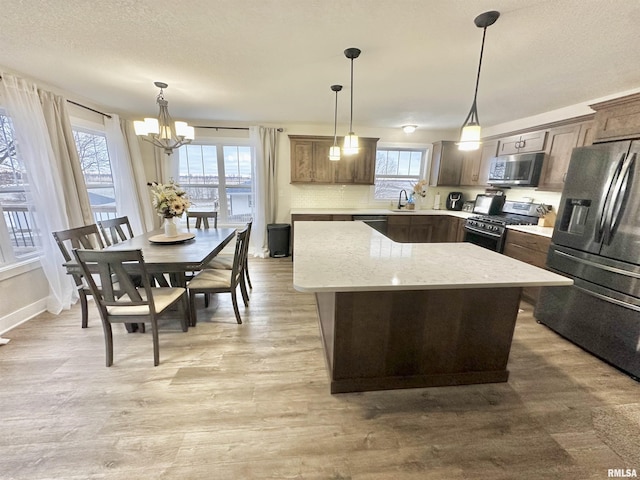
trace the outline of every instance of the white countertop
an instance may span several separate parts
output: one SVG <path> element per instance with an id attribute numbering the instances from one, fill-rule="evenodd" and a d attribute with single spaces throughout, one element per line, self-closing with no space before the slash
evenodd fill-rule
<path id="1" fill-rule="evenodd" d="M 375 209 L 355 208 L 339 209 L 335 208 L 331 209 L 325 208 L 321 209 L 307 208 L 297 208 L 289 210 L 291 214 L 327 214 L 338 215 L 342 214 L 347 215 L 447 215 L 462 218 L 467 218 L 474 215 L 468 212 L 457 211 L 425 209 L 411 210 L 400 210 L 379 208 Z"/>
<path id="2" fill-rule="evenodd" d="M 396 243 L 362 222 L 302 222 L 296 222 L 295 232 L 294 271 L 293 285 L 296 290 L 306 292 L 318 292 L 404 290 L 541 286 L 572 285 L 572 280 L 469 243 Z"/>
<path id="3" fill-rule="evenodd" d="M 553 233 L 554 227 L 542 227 L 535 225 L 510 225 L 506 228 L 510 229 L 523 232 L 551 238 Z"/>

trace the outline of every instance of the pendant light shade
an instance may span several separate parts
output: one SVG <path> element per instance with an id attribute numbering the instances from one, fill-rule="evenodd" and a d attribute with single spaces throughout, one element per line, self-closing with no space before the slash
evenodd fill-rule
<path id="1" fill-rule="evenodd" d="M 337 116 L 338 96 L 338 92 L 342 90 L 342 85 L 332 85 L 331 89 L 335 94 L 334 124 L 334 139 L 333 144 L 330 148 L 329 153 L 329 160 L 334 161 L 339 161 L 341 157 L 340 148 L 337 144 Z"/>
<path id="2" fill-rule="evenodd" d="M 483 54 L 486 32 L 487 27 L 495 23 L 501 14 L 496 11 L 488 11 L 477 16 L 474 21 L 476 26 L 483 29 L 483 34 L 480 55 L 473 101 L 471 108 L 464 122 L 461 130 L 460 141 L 458 144 L 459 149 L 465 151 L 476 150 L 480 147 L 481 131 L 477 110 L 477 97 Z"/>
<path id="3" fill-rule="evenodd" d="M 351 60 L 351 81 L 350 104 L 350 116 L 349 133 L 345 136 L 344 141 L 343 153 L 346 155 L 352 155 L 357 153 L 359 149 L 359 140 L 357 135 L 353 131 L 353 93 L 354 89 L 353 84 L 353 60 L 359 57 L 361 50 L 357 48 L 349 48 L 344 51 L 346 57 Z"/>

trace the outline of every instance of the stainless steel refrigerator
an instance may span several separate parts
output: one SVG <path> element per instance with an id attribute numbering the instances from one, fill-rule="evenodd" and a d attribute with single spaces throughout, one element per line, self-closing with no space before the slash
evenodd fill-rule
<path id="1" fill-rule="evenodd" d="M 547 268 L 574 279 L 574 285 L 570 287 L 543 288 L 535 312 L 537 320 L 583 348 L 636 378 L 640 378 L 640 172 L 639 163 L 640 141 L 619 141 L 574 149 L 565 182 L 547 261 Z"/>

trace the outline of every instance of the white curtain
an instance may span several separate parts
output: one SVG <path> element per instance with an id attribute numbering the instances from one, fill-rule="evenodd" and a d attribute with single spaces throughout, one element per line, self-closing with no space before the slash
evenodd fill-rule
<path id="1" fill-rule="evenodd" d="M 260 126 L 250 127 L 250 140 L 255 149 L 254 164 L 254 171 L 255 179 L 254 183 L 255 215 L 250 242 L 255 256 L 265 258 L 268 254 L 267 225 L 275 222 L 277 193 L 276 162 L 278 132 L 277 128 L 268 128 Z"/>
<path id="2" fill-rule="evenodd" d="M 77 291 L 71 277 L 67 275 L 62 265 L 62 258 L 51 232 L 70 228 L 67 217 L 63 189 L 64 182 L 55 156 L 36 85 L 3 72 L 0 84 L 7 112 L 13 122 L 17 143 L 17 148 L 20 159 L 24 162 L 28 178 L 28 202 L 37 220 L 38 235 L 36 236 L 42 251 L 40 260 L 49 284 L 49 295 L 47 299 L 47 311 L 56 314 L 69 307 L 77 300 Z"/>
<path id="3" fill-rule="evenodd" d="M 117 216 L 127 216 L 134 232 L 136 235 L 153 229 L 153 214 L 151 208 L 151 201 L 148 194 L 148 189 L 144 180 L 144 172 L 139 161 L 137 165 L 132 160 L 131 149 L 137 149 L 137 156 L 140 160 L 139 147 L 136 140 L 133 145 L 128 142 L 123 129 L 127 128 L 126 122 L 122 125 L 118 115 L 111 114 L 111 118 L 105 117 L 105 131 L 109 156 L 112 165 L 115 191 Z"/>
<path id="4" fill-rule="evenodd" d="M 38 90 L 39 95 L 52 146 L 57 168 L 63 183 L 62 188 L 66 210 L 67 219 L 71 227 L 77 227 L 95 223 L 78 154 L 68 113 L 66 99 L 60 96 L 44 90 Z"/>

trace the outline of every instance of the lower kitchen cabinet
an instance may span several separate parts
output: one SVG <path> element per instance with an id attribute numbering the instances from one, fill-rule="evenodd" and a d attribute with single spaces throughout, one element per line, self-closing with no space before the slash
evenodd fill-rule
<path id="1" fill-rule="evenodd" d="M 459 229 L 463 219 L 446 215 L 420 215 L 397 215 L 388 217 L 387 232 L 387 236 L 396 242 L 405 243 L 431 243 L 454 242 L 459 238 Z"/>
<path id="2" fill-rule="evenodd" d="M 551 240 L 550 238 L 538 235 L 507 229 L 506 240 L 503 253 L 508 256 L 524 262 L 541 268 L 545 268 L 547 255 Z M 524 287 L 522 293 L 522 298 L 534 305 L 536 304 L 540 291 L 540 287 Z"/>
<path id="3" fill-rule="evenodd" d="M 389 215 L 387 222 L 387 237 L 397 242 L 406 243 L 410 241 L 411 216 L 405 215 Z"/>

